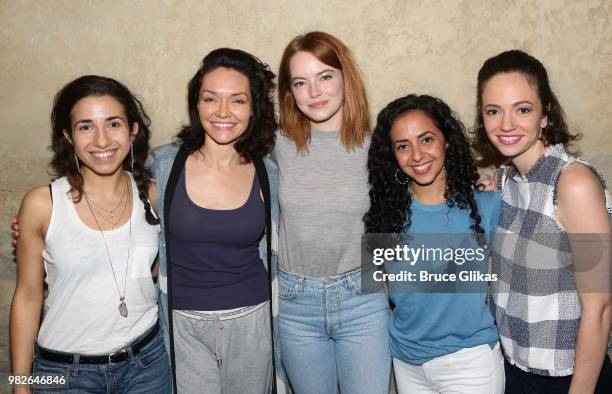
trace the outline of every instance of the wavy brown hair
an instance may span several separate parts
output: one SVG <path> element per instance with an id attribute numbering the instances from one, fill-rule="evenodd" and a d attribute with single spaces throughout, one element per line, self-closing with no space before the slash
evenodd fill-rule
<path id="1" fill-rule="evenodd" d="M 133 123 L 138 123 L 138 132 L 132 143 L 134 157 L 133 176 L 137 186 L 140 199 L 143 203 L 145 208 L 145 216 L 148 223 L 157 225 L 158 221 L 151 211 L 148 195 L 148 181 L 151 177 L 150 172 L 145 168 L 144 163 L 150 149 L 149 141 L 150 135 L 150 119 L 146 113 L 141 102 L 126 86 L 111 78 L 94 75 L 85 75 L 74 80 L 65 85 L 55 96 L 51 116 L 52 132 L 51 145 L 49 149 L 54 153 L 50 165 L 52 175 L 59 177 L 66 176 L 71 187 L 71 191 L 75 193 L 75 202 L 80 201 L 83 193 L 83 180 L 75 161 L 75 152 L 73 146 L 64 135 L 64 130 L 72 134 L 71 111 L 78 101 L 86 97 L 110 96 L 121 104 L 126 114 L 129 129 L 132 130 Z M 131 171 L 132 167 L 129 153 L 121 164 L 124 171 Z"/>
<path id="2" fill-rule="evenodd" d="M 176 138 L 188 147 L 189 152 L 194 152 L 205 144 L 205 131 L 199 116 L 198 105 L 202 83 L 205 75 L 218 68 L 226 68 L 234 70 L 244 75 L 248 79 L 252 101 L 252 115 L 247 128 L 234 144 L 235 149 L 245 163 L 261 158 L 270 153 L 274 145 L 275 137 L 275 132 L 278 126 L 274 109 L 274 74 L 267 65 L 254 56 L 242 50 L 227 48 L 219 48 L 212 51 L 205 56 L 199 68 L 188 84 L 188 109 L 190 124 L 183 126 Z"/>
<path id="3" fill-rule="evenodd" d="M 358 69 L 349 49 L 337 38 L 325 32 L 314 31 L 296 37 L 288 44 L 283 53 L 279 69 L 278 82 L 281 132 L 296 144 L 298 152 L 306 152 L 310 139 L 310 121 L 299 109 L 293 97 L 291 86 L 290 61 L 294 54 L 301 51 L 310 53 L 322 63 L 340 70 L 342 72 L 344 87 L 344 100 L 340 131 L 340 141 L 348 149 L 354 149 L 362 146 L 366 135 L 370 133 L 370 121 L 369 108 L 364 84 Z"/>
<path id="4" fill-rule="evenodd" d="M 476 117 L 474 126 L 471 132 L 476 135 L 473 142 L 474 149 L 479 153 L 478 164 L 485 166 L 493 164 L 499 164 L 505 160 L 489 142 L 484 125 L 482 111 L 482 96 L 486 83 L 497 74 L 515 72 L 524 75 L 531 85 L 535 87 L 543 109 L 543 115 L 547 116 L 548 124 L 542 131 L 542 138 L 545 145 L 561 144 L 566 145 L 581 138 L 580 134 L 573 135 L 569 132 L 564 112 L 556 96 L 551 89 L 546 68 L 539 60 L 523 51 L 514 49 L 506 51 L 486 60 L 479 71 L 477 79 L 477 92 Z"/>

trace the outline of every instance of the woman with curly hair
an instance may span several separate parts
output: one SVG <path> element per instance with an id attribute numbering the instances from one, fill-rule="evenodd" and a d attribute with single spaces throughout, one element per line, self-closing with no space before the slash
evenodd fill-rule
<path id="1" fill-rule="evenodd" d="M 438 248 L 452 246 L 458 251 L 467 248 L 485 250 L 495 229 L 500 207 L 500 199 L 495 193 L 475 191 L 472 186 L 478 177 L 463 125 L 444 102 L 431 96 L 411 94 L 391 102 L 379 113 L 368 156 L 368 165 L 371 205 L 364 217 L 366 234 L 392 233 L 397 235 L 391 239 L 405 238 L 411 247 L 421 247 L 422 243 Z M 504 380 L 502 359 L 492 315 L 486 303 L 486 285 L 482 283 L 462 284 L 466 287 L 453 293 L 458 288 L 453 285 L 421 281 L 418 286 L 408 286 L 399 282 L 389 282 L 390 298 L 395 306 L 389 327 L 394 371 L 399 393 L 502 393 Z M 454 261 L 429 261 L 416 263 L 419 270 L 455 275 L 456 282 L 466 272 L 457 256 Z M 402 268 L 398 262 L 385 262 L 385 272 L 394 274 Z M 487 261 L 486 256 L 474 265 L 481 271 L 486 271 Z"/>
<path id="2" fill-rule="evenodd" d="M 11 307 L 10 340 L 14 375 L 35 374 L 32 391 L 116 392 L 119 388 L 127 392 L 167 393 L 171 389 L 170 373 L 158 319 L 157 299 L 151 271 L 158 249 L 159 227 L 151 209 L 147 193 L 149 175 L 143 166 L 149 150 L 149 120 L 140 101 L 122 84 L 110 78 L 90 75 L 80 77 L 64 86 L 55 97 L 51 116 L 53 156 L 51 166 L 57 178 L 49 185 L 32 189 L 24 198 L 19 211 L 21 231 L 17 246 L 17 281 Z M 14 392 L 29 392 L 28 387 L 17 387 Z M 45 282 L 49 287 L 45 297 Z"/>
<path id="3" fill-rule="evenodd" d="M 365 293 L 361 289 L 360 244 L 363 228 L 362 217 L 367 208 L 366 156 L 370 132 L 368 105 L 363 82 L 348 48 L 335 37 L 323 32 L 312 32 L 295 37 L 285 48 L 279 70 L 280 131 L 273 154 L 279 166 L 280 237 L 279 258 L 279 333 L 283 364 L 293 388 L 298 393 L 335 394 L 339 385 L 341 393 L 388 394 L 390 369 L 387 328 L 389 314 L 388 301 L 384 291 Z"/>
<path id="4" fill-rule="evenodd" d="M 277 210 L 276 193 L 277 172 L 275 164 L 265 156 L 271 151 L 277 126 L 273 102 L 274 75 L 266 65 L 252 55 L 240 50 L 221 48 L 208 53 L 188 85 L 188 107 L 190 122 L 178 134 L 178 143 L 163 146 L 153 150 L 147 162 L 156 181 L 157 201 L 161 224 L 160 271 L 159 277 L 161 314 L 164 325 L 176 390 L 180 393 L 266 393 L 275 391 L 271 310 L 271 275 L 275 268 L 272 252 L 272 233 Z"/>
<path id="5" fill-rule="evenodd" d="M 497 172 L 497 187 L 501 194 L 503 202 L 497 233 L 504 235 L 497 237 L 493 251 L 493 267 L 500 277 L 494 288 L 495 313 L 505 359 L 507 393 L 612 393 L 612 366 L 606 354 L 612 316 L 612 298 L 610 290 L 610 216 L 612 204 L 602 178 L 592 166 L 568 152 L 567 147 L 577 137 L 569 133 L 562 108 L 551 89 L 545 67 L 539 60 L 520 50 L 510 50 L 488 59 L 479 71 L 477 89 L 476 145 L 483 156 L 496 155 L 508 161 Z"/>

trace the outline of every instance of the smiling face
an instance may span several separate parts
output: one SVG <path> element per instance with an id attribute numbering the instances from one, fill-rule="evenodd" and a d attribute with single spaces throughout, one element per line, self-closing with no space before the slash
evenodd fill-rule
<path id="1" fill-rule="evenodd" d="M 437 183 L 445 184 L 446 179 L 443 169 L 445 161 L 445 150 L 448 145 L 443 134 L 425 112 L 413 110 L 403 114 L 394 121 L 390 134 L 392 149 L 399 167 L 412 181 L 412 186 L 427 186 Z"/>
<path id="2" fill-rule="evenodd" d="M 81 173 L 85 175 L 88 171 L 104 176 L 112 175 L 121 170 L 123 161 L 129 153 L 131 140 L 138 132 L 138 124 L 134 123 L 131 130 L 130 129 L 124 107 L 114 98 L 110 96 L 89 96 L 78 101 L 71 110 L 71 132 L 64 130 L 65 137 L 71 142 L 78 157 L 81 162 Z"/>
<path id="3" fill-rule="evenodd" d="M 512 159 L 519 171 L 523 172 L 535 163 L 544 150 L 544 144 L 540 138 L 543 128 L 547 126 L 547 118 L 543 113 L 542 104 L 538 96 L 537 87 L 528 80 L 523 74 L 516 72 L 510 73 L 501 73 L 492 77 L 485 83 L 482 95 L 482 111 L 483 123 L 489 140 L 496 149 L 504 156 Z"/>
<path id="4" fill-rule="evenodd" d="M 291 90 L 298 109 L 310 120 L 312 128 L 329 131 L 340 129 L 344 99 L 344 91 L 343 76 L 341 70 L 325 64 L 308 52 L 299 51 L 292 56 L 289 65 L 291 84 Z"/>
<path id="5" fill-rule="evenodd" d="M 218 145 L 224 145 L 233 144 L 245 131 L 249 125 L 252 109 L 252 103 L 249 80 L 245 75 L 233 69 L 221 67 L 207 73 L 203 78 L 199 94 L 198 109 L 200 120 L 206 134 L 206 143 L 211 142 Z"/>

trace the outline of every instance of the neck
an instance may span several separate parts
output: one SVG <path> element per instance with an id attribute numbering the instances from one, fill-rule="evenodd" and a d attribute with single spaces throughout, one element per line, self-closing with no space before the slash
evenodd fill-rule
<path id="1" fill-rule="evenodd" d="M 208 141 L 199 150 L 199 152 L 205 161 L 216 166 L 225 167 L 229 167 L 241 163 L 241 157 L 235 149 L 233 145 L 218 145 Z"/>
<path id="2" fill-rule="evenodd" d="M 446 178 L 445 174 L 440 174 L 431 184 L 425 185 L 420 185 L 413 181 L 410 184 L 410 191 L 413 197 L 419 202 L 426 205 L 436 205 L 446 201 L 445 195 L 446 187 Z"/>
<path id="3" fill-rule="evenodd" d="M 126 178 L 127 176 L 121 168 L 111 175 L 105 176 L 100 176 L 94 173 L 86 167 L 83 166 L 81 170 L 81 174 L 83 178 L 83 190 L 89 195 L 95 195 L 99 197 L 112 199 L 118 195 L 123 194 L 126 182 Z"/>
<path id="4" fill-rule="evenodd" d="M 515 167 L 521 175 L 521 176 L 525 176 L 537 161 L 543 154 L 546 148 L 544 144 L 541 140 L 539 140 L 534 144 L 526 151 L 516 157 L 512 158 L 512 162 Z"/>

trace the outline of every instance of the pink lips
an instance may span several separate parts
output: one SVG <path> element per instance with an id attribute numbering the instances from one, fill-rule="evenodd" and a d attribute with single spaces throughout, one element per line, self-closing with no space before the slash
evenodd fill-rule
<path id="1" fill-rule="evenodd" d="M 328 102 L 327 100 L 323 101 L 320 101 L 309 104 L 308 107 L 314 109 L 319 109 L 325 106 Z"/>

